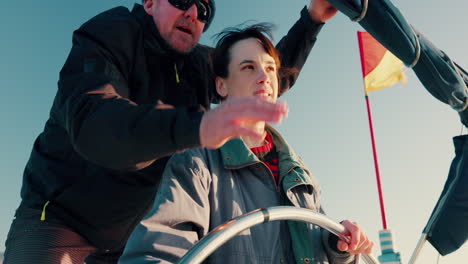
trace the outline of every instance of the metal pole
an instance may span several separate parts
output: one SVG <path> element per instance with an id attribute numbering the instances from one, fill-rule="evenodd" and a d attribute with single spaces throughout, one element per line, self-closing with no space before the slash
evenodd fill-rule
<path id="1" fill-rule="evenodd" d="M 423 233 L 422 233 L 417 245 L 413 253 L 409 262 L 409 264 L 414 264 L 416 260 L 416 259 L 419 255 L 427 239 L 427 234 Z"/>
<path id="2" fill-rule="evenodd" d="M 382 221 L 383 229 L 387 229 L 387 221 L 385 208 L 381 181 L 379 165 L 378 161 L 376 144 L 375 140 L 373 124 L 370 104 L 369 99 L 367 93 L 365 96 L 366 105 L 367 109 L 370 132 L 374 162 L 374 163 L 377 185 L 379 200 L 381 212 Z"/>
<path id="3" fill-rule="evenodd" d="M 338 235 L 346 229 L 343 226 L 331 220 L 325 216 L 314 212 L 305 208 L 297 208 L 290 206 L 278 206 L 264 209 L 259 209 L 240 216 L 229 221 L 213 230 L 200 240 L 190 251 L 186 253 L 178 263 L 181 264 L 199 264 L 218 248 L 230 239 L 244 230 L 256 225 L 268 222 L 282 220 L 292 220 L 312 223 L 321 227 L 327 230 L 333 234 Z M 369 264 L 380 264 L 372 255 L 361 255 L 365 262 Z"/>

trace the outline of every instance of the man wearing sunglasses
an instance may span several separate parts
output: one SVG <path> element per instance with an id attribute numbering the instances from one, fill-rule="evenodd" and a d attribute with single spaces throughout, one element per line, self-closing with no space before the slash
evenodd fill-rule
<path id="1" fill-rule="evenodd" d="M 91 263 L 116 263 L 132 230 L 151 207 L 166 162 L 173 153 L 199 147 L 218 148 L 230 139 L 241 135 L 260 138 L 264 136 L 244 125 L 253 121 L 279 122 L 287 113 L 287 106 L 253 98 L 246 99 L 232 98 L 213 110 L 207 110 L 214 100 L 215 86 L 209 63 L 211 48 L 198 44 L 201 34 L 209 27 L 215 13 L 215 0 L 144 0 L 142 5 L 136 5 L 131 11 L 121 6 L 99 14 L 82 25 L 73 35 L 73 46 L 60 74 L 57 93 L 44 130 L 35 141 L 31 155 L 24 172 L 21 194 L 22 199 L 6 241 L 5 264 Z M 277 46 L 282 58 L 283 67 L 301 69 L 324 22 L 333 17 L 336 12 L 325 0 L 311 0 L 310 7 L 301 11 L 301 17 Z M 285 91 L 294 84 L 298 74 L 281 80 L 281 90 Z"/>
<path id="2" fill-rule="evenodd" d="M 209 26 L 214 14 L 214 1 L 198 0 L 169 0 L 165 1 L 153 0 L 148 1 L 144 1 L 144 6 L 146 13 L 152 17 L 161 36 L 167 43 L 172 48 L 181 53 L 188 53 L 197 45 L 203 30 Z"/>

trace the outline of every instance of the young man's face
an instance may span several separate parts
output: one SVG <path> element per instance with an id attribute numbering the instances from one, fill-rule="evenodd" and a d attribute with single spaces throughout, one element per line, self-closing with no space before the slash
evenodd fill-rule
<path id="1" fill-rule="evenodd" d="M 250 38 L 238 42 L 233 45 L 230 50 L 230 54 L 231 60 L 228 67 L 228 77 L 224 79 L 220 77 L 216 77 L 216 84 L 218 93 L 224 98 L 231 97 L 238 97 L 255 96 L 271 102 L 276 102 L 278 94 L 278 87 L 277 66 L 273 57 L 266 52 L 260 43 L 258 39 Z"/>
<path id="2" fill-rule="evenodd" d="M 197 8 L 194 3 L 189 9 L 184 11 L 176 8 L 166 0 L 145 0 L 144 5 L 146 12 L 153 17 L 153 19 L 162 38 L 175 50 L 181 53 L 188 53 L 195 47 L 199 40 L 203 31 L 205 25 L 206 24 L 197 19 Z M 206 2 L 210 0 L 202 0 Z"/>

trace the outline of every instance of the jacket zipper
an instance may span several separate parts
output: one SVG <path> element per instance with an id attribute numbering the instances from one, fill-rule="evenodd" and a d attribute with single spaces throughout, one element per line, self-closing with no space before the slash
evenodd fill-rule
<path id="1" fill-rule="evenodd" d="M 276 182 L 272 172 L 270 168 L 264 163 L 260 161 L 257 162 L 251 163 L 246 165 L 237 167 L 235 168 L 230 168 L 233 169 L 239 169 L 248 167 L 254 165 L 258 164 L 262 164 L 270 173 L 271 178 L 275 186 L 275 188 L 278 194 L 279 194 L 280 200 L 283 204 L 285 198 L 280 191 L 279 187 L 282 177 L 282 175 L 279 175 L 278 182 L 278 184 L 276 184 Z M 283 176 L 288 174 L 293 170 L 296 168 L 301 168 L 300 166 L 296 165 L 295 165 L 290 168 L 287 171 Z M 283 248 L 283 253 L 286 252 L 284 247 L 286 246 L 282 243 L 281 246 L 282 250 Z M 283 258 L 285 258 L 285 255 L 282 254 Z"/>
<path id="2" fill-rule="evenodd" d="M 263 165 L 269 172 L 272 180 L 275 186 L 276 191 L 280 194 L 279 186 L 279 182 L 280 178 L 278 174 L 278 178 L 278 183 L 277 183 L 273 174 L 270 168 L 263 162 L 257 162 Z"/>
<path id="3" fill-rule="evenodd" d="M 252 164 L 250 165 L 258 164 L 262 164 L 268 171 L 274 184 L 276 190 L 279 196 L 280 203 L 283 203 L 283 199 L 285 199 L 281 192 L 279 187 L 281 178 L 279 174 L 278 177 L 278 184 L 276 181 L 272 171 L 271 170 L 264 162 L 260 161 Z M 287 251 L 283 242 L 280 247 L 281 247 L 282 251 L 280 258 L 280 264 L 283 263 L 284 259 L 286 259 L 285 254 Z M 289 230 L 286 223 L 285 225 L 280 225 L 280 233 L 285 232 L 289 232 Z M 292 168 L 288 170 L 287 174 L 291 171 L 298 166 L 293 166 Z M 287 228 L 286 230 L 282 230 L 282 228 Z M 292 239 L 291 237 L 290 235 L 290 239 Z"/>

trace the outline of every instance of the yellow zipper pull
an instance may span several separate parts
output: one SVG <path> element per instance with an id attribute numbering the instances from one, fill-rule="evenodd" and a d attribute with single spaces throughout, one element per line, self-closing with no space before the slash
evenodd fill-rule
<path id="1" fill-rule="evenodd" d="M 174 63 L 174 66 L 176 78 L 176 83 L 180 83 L 180 81 L 179 77 L 176 63 Z"/>
<path id="2" fill-rule="evenodd" d="M 47 220 L 46 219 L 46 208 L 48 205 L 50 201 L 47 201 L 43 207 L 43 210 L 42 211 L 40 220 L 43 221 Z"/>

